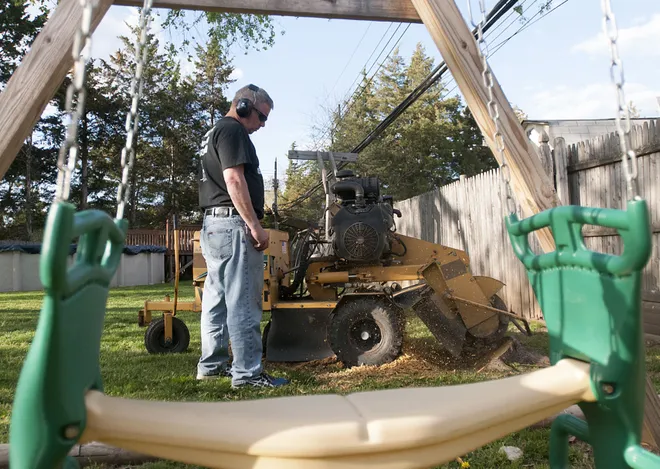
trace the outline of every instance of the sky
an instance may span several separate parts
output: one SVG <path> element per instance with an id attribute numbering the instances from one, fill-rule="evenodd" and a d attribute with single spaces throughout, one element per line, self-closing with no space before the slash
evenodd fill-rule
<path id="1" fill-rule="evenodd" d="M 251 82 L 267 90 L 276 104 L 266 126 L 252 135 L 265 177 L 272 177 L 276 158 L 280 180 L 288 164 L 287 153 L 293 143 L 301 150 L 314 150 L 313 127 L 325 124 L 329 109 L 335 109 L 340 102 L 351 94 L 359 83 L 360 71 L 365 67 L 373 73 L 398 40 L 399 53 L 408 63 L 413 50 L 419 42 L 438 65 L 443 60 L 425 25 L 417 24 L 274 16 L 276 31 L 285 33 L 276 37 L 274 47 L 265 51 L 232 50 L 235 82 L 228 89 L 229 98 L 240 87 Z M 498 46 L 522 27 L 517 14 L 509 13 L 485 36 L 492 54 L 489 60 L 493 72 L 509 101 L 523 110 L 533 120 L 609 118 L 615 117 L 617 102 L 610 75 L 610 50 L 603 32 L 603 17 L 600 0 L 553 0 L 551 7 L 557 8 L 545 16 L 536 15 L 541 0 L 520 0 L 526 17 L 532 17 L 535 22 L 512 37 L 499 50 Z M 619 32 L 619 52 L 623 63 L 626 99 L 634 102 L 642 117 L 660 117 L 660 66 L 660 3 L 656 0 L 611 0 Z M 106 57 L 120 47 L 119 35 L 128 35 L 127 23 L 136 24 L 137 8 L 112 6 L 93 34 L 92 57 Z M 461 94 L 450 75 L 443 77 L 451 94 Z M 457 5 L 470 25 L 466 1 L 457 0 Z M 473 14 L 478 15 L 479 1 L 472 0 Z M 159 31 L 159 39 L 171 39 L 167 31 Z M 496 4 L 496 0 L 488 0 L 485 7 L 488 11 Z M 396 29 L 388 46 L 383 47 Z M 155 10 L 162 16 L 165 10 Z"/>

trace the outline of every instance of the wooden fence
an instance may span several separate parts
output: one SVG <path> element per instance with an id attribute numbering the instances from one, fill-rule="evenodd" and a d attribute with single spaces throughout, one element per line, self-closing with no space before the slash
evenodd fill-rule
<path id="1" fill-rule="evenodd" d="M 506 195 L 499 170 L 495 169 L 469 178 L 465 178 L 434 191 L 396 203 L 404 216 L 397 220 L 397 232 L 464 250 L 470 255 L 472 274 L 492 276 L 506 283 L 502 296 L 512 309 L 530 319 L 542 319 L 542 314 L 522 264 L 512 250 L 504 221 L 507 211 Z M 611 134 L 567 147 L 562 138 L 555 139 L 552 150 L 546 138 L 541 145 L 539 155 L 546 170 L 550 173 L 562 203 L 568 203 L 596 207 L 625 208 L 627 197 L 625 179 L 622 172 L 618 135 Z M 653 254 L 644 271 L 643 285 L 646 310 L 645 327 L 650 334 L 660 335 L 660 256 L 660 142 L 660 119 L 649 125 L 634 127 L 632 133 L 633 148 L 637 152 L 638 184 L 639 194 L 648 201 L 653 231 Z M 583 233 L 588 249 L 620 255 L 623 243 L 613 230 L 585 227 Z M 543 252 L 535 237 L 531 235 L 530 242 L 533 251 Z M 523 216 L 517 203 L 518 216 Z"/>
<path id="2" fill-rule="evenodd" d="M 125 245 L 153 245 L 166 247 L 169 253 L 174 253 L 174 239 L 173 232 L 169 226 L 164 230 L 140 229 L 128 230 Z M 200 230 L 202 226 L 192 225 L 179 226 L 179 249 L 181 255 L 192 255 L 193 251 L 193 240 L 194 232 Z"/>

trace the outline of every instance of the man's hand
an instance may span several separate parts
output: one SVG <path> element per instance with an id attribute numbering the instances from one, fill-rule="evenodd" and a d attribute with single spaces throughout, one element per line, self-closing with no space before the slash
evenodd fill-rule
<path id="1" fill-rule="evenodd" d="M 259 251 L 263 251 L 268 247 L 269 243 L 269 234 L 260 224 L 256 226 L 249 228 L 251 237 L 251 241 L 256 249 Z"/>

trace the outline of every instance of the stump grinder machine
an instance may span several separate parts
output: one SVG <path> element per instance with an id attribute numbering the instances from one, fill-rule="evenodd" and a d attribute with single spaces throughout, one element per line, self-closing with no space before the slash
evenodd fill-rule
<path id="1" fill-rule="evenodd" d="M 337 161 L 357 161 L 356 153 L 289 151 L 289 159 L 318 159 L 326 198 L 324 219 L 320 226 L 299 220 L 281 220 L 278 225 L 286 226 L 289 230 L 269 229 L 270 245 L 264 252 L 263 310 L 270 312 L 270 319 L 263 331 L 264 359 L 273 362 L 304 362 L 336 356 L 345 366 L 382 365 L 401 355 L 407 314 L 416 314 L 446 351 L 457 359 L 468 352 L 487 354 L 504 343 L 509 324 L 513 323 L 523 333 L 532 334 L 526 319 L 509 310 L 498 294 L 504 283 L 490 277 L 472 275 L 467 252 L 396 233 L 396 219 L 404 216 L 394 207 L 392 196 L 381 195 L 379 177 L 356 177 L 351 170 L 337 169 Z M 150 353 L 186 351 L 189 341 L 189 331 L 181 319 L 176 316 L 177 311 L 200 311 L 206 267 L 199 245 L 199 231 L 194 236 L 193 279 L 195 298 L 192 302 L 178 301 L 178 271 L 175 277 L 175 301 L 146 301 L 137 319 L 141 326 L 149 325 L 145 333 L 145 346 Z M 163 317 L 152 322 L 152 311 L 163 312 Z M 326 162 L 330 163 L 332 177 L 327 177 Z"/>

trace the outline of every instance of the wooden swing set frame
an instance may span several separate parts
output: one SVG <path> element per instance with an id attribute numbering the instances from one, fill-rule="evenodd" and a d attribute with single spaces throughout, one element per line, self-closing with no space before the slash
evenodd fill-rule
<path id="1" fill-rule="evenodd" d="M 268 436 L 270 419 L 261 430 L 264 439 L 254 442 L 254 428 L 248 430 L 246 422 L 233 422 L 223 404 L 152 403 L 147 410 L 144 403 L 118 403 L 99 392 L 91 391 L 86 399 L 89 415 L 87 441 L 98 438 L 115 445 L 147 451 L 162 439 L 158 454 L 180 460 L 181 435 L 174 436 L 179 442 L 168 451 L 172 431 L 156 434 L 169 426 L 166 421 L 171 412 L 194 412 L 187 416 L 188 438 L 205 439 L 210 446 L 216 438 L 208 439 L 218 424 L 225 428 L 220 437 L 237 445 L 248 444 L 241 456 L 227 448 L 197 446 L 186 460 L 204 463 L 222 455 L 225 466 L 246 467 L 304 467 L 349 467 L 360 465 L 387 467 L 407 467 L 433 463 L 441 454 L 447 458 L 536 422 L 581 400 L 591 401 L 595 399 L 589 388 L 589 371 L 586 364 L 568 358 L 545 370 L 506 380 L 438 390 L 398 390 L 353 396 L 309 396 L 292 401 L 299 416 L 300 406 L 308 408 L 308 418 L 291 419 L 290 407 L 283 400 L 281 408 L 271 401 L 245 403 L 245 410 L 255 418 L 251 425 L 262 425 L 260 418 L 264 411 L 280 413 L 285 425 L 280 422 L 277 435 Z M 152 8 L 167 8 L 308 17 L 424 23 L 455 80 L 487 143 L 501 164 L 493 137 L 495 129 L 487 107 L 488 91 L 482 80 L 482 65 L 474 39 L 454 0 L 154 0 Z M 79 0 L 62 0 L 0 95 L 0 180 L 6 172 L 58 87 L 73 64 L 71 49 L 81 21 L 82 7 Z M 504 150 L 511 175 L 511 187 L 526 217 L 561 205 L 552 181 L 544 171 L 536 148 L 527 137 L 499 84 L 493 75 L 494 100 L 499 108 L 501 132 L 506 143 Z M 660 400 L 647 376 L 643 442 L 657 448 L 660 441 Z M 140 0 L 99 0 L 91 20 L 91 34 L 112 5 L 143 6 Z M 425 406 L 427 425 L 395 409 L 387 409 L 395 397 L 414 407 Z M 547 227 L 534 232 L 543 250 L 548 253 L 555 249 L 552 233 Z M 405 434 L 419 442 L 426 438 L 424 432 L 437 438 L 406 456 Z M 326 458 L 351 445 L 355 445 L 354 456 L 337 458 L 330 464 Z M 134 427 L 134 441 L 109 438 L 127 427 Z M 297 448 L 305 459 L 290 459 L 291 438 L 308 447 Z M 471 432 L 455 439 L 452 434 L 458 421 Z M 146 428 L 141 417 L 150 413 L 149 425 L 159 420 L 158 431 Z M 373 459 L 368 447 L 382 445 L 380 458 Z M 364 439 L 364 430 L 355 420 L 367 420 L 368 443 Z M 469 400 L 486 403 L 477 410 L 466 405 Z M 341 423 L 330 440 L 326 429 Z M 139 439 L 149 432 L 156 440 Z M 435 411 L 428 411 L 429 402 L 434 402 Z M 242 403 L 230 403 L 235 411 Z M 437 439 L 444 433 L 444 439 L 439 445 Z M 387 426 L 395 420 L 399 423 L 394 427 Z M 315 429 L 315 423 L 328 425 Z M 464 401 L 464 406 L 451 404 Z"/>

